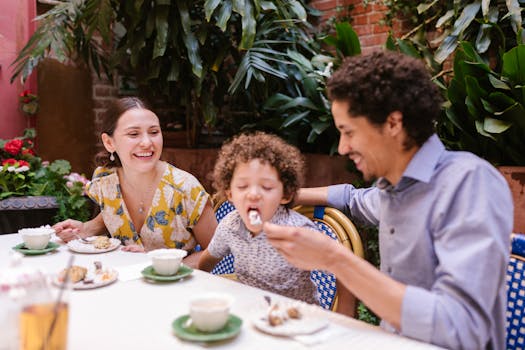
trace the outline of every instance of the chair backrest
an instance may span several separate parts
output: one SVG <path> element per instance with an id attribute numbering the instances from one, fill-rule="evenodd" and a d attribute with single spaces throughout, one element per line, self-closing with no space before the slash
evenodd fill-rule
<path id="1" fill-rule="evenodd" d="M 321 206 L 300 206 L 293 209 L 311 219 L 322 231 L 333 239 L 337 240 L 342 244 L 353 251 L 355 255 L 364 258 L 364 251 L 362 242 L 358 231 L 348 217 L 338 210 L 334 208 Z M 318 270 L 314 270 L 311 274 L 311 278 L 317 286 L 320 304 L 323 308 L 335 311 L 337 308 L 337 296 L 336 279 L 333 274 Z"/>
<path id="2" fill-rule="evenodd" d="M 507 349 L 525 349 L 525 256 L 525 234 L 511 234 L 511 254 L 507 270 L 507 296 L 508 298 L 506 316 L 506 327 Z"/>
<path id="3" fill-rule="evenodd" d="M 218 275 L 223 274 L 234 274 L 234 258 L 232 254 L 229 254 L 223 258 L 214 268 L 210 273 Z M 217 204 L 214 208 L 216 218 L 219 223 L 227 214 L 235 209 L 234 205 L 227 200 Z"/>

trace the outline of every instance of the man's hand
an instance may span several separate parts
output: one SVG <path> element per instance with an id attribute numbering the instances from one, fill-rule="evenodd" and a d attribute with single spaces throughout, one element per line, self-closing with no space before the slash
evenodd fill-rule
<path id="1" fill-rule="evenodd" d="M 265 222 L 263 226 L 263 230 L 266 234 L 269 241 L 292 265 L 305 270 L 321 269 L 322 270 L 329 270 L 333 254 L 338 249 L 346 249 L 334 240 L 322 233 L 305 228 L 284 226 L 277 225 Z"/>

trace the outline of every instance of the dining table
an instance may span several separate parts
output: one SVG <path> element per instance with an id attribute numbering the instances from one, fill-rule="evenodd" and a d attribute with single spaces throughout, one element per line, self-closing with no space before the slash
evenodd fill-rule
<path id="1" fill-rule="evenodd" d="M 170 282 L 149 281 L 140 271 L 151 265 L 150 257 L 145 253 L 126 252 L 119 248 L 103 253 L 89 254 L 73 251 L 56 236 L 51 241 L 60 244 L 56 250 L 40 255 L 24 255 L 21 265 L 41 269 L 52 278 L 67 265 L 72 254 L 76 265 L 88 265 L 98 260 L 103 266 L 110 267 L 118 272 L 118 279 L 113 283 L 97 288 L 82 290 L 72 290 L 69 294 L 69 316 L 67 342 L 69 350 L 94 349 L 142 349 L 274 349 L 387 349 L 440 349 L 435 346 L 387 332 L 379 327 L 312 305 L 307 305 L 309 317 L 325 321 L 327 326 L 315 334 L 299 336 L 278 336 L 260 331 L 254 322 L 268 311 L 267 298 L 275 302 L 292 303 L 288 298 L 226 278 L 195 269 L 186 277 Z M 235 337 L 218 341 L 190 341 L 181 339 L 175 334 L 172 323 L 178 318 L 189 313 L 189 301 L 192 297 L 207 292 L 227 293 L 234 298 L 230 312 L 242 320 L 240 331 Z M 21 236 L 15 233 L 0 235 L 0 272 L 8 268 L 14 247 L 23 242 Z"/>

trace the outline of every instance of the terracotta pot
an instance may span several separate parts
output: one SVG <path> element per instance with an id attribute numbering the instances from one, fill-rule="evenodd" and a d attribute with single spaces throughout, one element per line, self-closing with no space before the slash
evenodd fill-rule
<path id="1" fill-rule="evenodd" d="M 58 209 L 58 204 L 55 197 L 49 196 L 28 196 L 26 197 L 13 197 L 0 201 L 0 234 L 11 233 L 15 233 L 21 228 L 31 228 L 53 223 L 52 220 L 57 213 Z"/>
<path id="2" fill-rule="evenodd" d="M 525 233 L 525 166 L 503 166 L 498 168 L 503 175 L 508 183 L 512 193 L 514 205 L 514 221 L 513 232 Z"/>

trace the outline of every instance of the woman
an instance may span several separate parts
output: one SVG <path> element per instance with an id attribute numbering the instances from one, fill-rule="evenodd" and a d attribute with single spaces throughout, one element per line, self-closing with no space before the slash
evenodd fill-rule
<path id="1" fill-rule="evenodd" d="M 106 151 L 99 153 L 96 158 L 97 168 L 87 189 L 88 196 L 99 205 L 101 212 L 93 219 L 84 223 L 76 220 L 68 219 L 53 226 L 58 236 L 66 242 L 75 238 L 106 234 L 121 240 L 126 251 L 141 252 L 159 248 L 175 248 L 184 249 L 191 253 L 198 244 L 206 249 L 217 225 L 209 197 L 202 186 L 194 176 L 160 160 L 163 142 L 159 119 L 141 100 L 135 97 L 126 97 L 115 101 L 109 108 L 102 121 L 102 131 L 101 138 Z M 198 260 L 198 254 L 191 254 L 185 259 L 185 263 L 194 266 Z"/>

